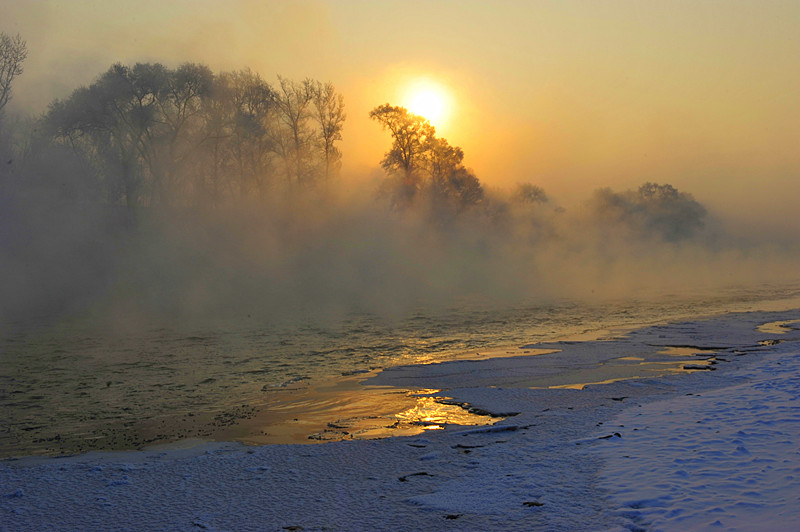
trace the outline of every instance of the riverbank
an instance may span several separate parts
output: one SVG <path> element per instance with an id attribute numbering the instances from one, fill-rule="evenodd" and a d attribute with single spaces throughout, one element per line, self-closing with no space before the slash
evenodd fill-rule
<path id="1" fill-rule="evenodd" d="M 728 414 L 741 417 L 741 423 L 759 423 L 761 418 L 741 416 L 751 404 L 787 406 L 797 382 L 794 361 L 800 335 L 795 325 L 759 330 L 765 323 L 800 319 L 798 311 L 733 314 L 707 320 L 644 328 L 615 341 L 573 344 L 576 358 L 600 351 L 626 360 L 645 347 L 663 350 L 680 347 L 698 349 L 708 362 L 713 347 L 716 370 L 688 370 L 684 375 L 620 381 L 577 388 L 529 388 L 524 385 L 548 367 L 547 356 L 519 357 L 402 367 L 380 373 L 374 383 L 402 385 L 413 380 L 419 387 L 447 387 L 452 401 L 506 418 L 492 426 L 448 427 L 415 436 L 309 445 L 275 445 L 248 447 L 240 444 L 208 443 L 186 449 L 159 449 L 114 453 L 90 453 L 73 457 L 6 460 L 0 466 L 0 514 L 5 530 L 99 528 L 113 530 L 198 528 L 249 530 L 393 529 L 500 529 L 504 530 L 659 527 L 683 511 L 682 528 L 710 526 L 716 519 L 729 528 L 753 501 L 729 497 L 704 511 L 707 499 L 720 493 L 710 488 L 690 497 L 654 495 L 653 489 L 680 489 L 683 483 L 646 482 L 656 460 L 664 464 L 663 476 L 681 471 L 673 462 L 695 449 L 710 450 L 720 446 L 694 430 L 705 401 L 754 393 L 747 402 L 729 401 Z M 791 470 L 798 454 L 781 457 L 781 485 L 768 475 L 753 475 L 744 498 L 760 492 L 775 504 L 758 507 L 791 524 L 800 490 Z M 761 452 L 783 452 L 768 434 L 762 445 L 743 440 L 721 461 L 706 455 L 701 468 L 693 464 L 691 486 L 711 485 L 747 464 L 758 463 Z M 661 401 L 693 400 L 691 408 L 673 418 L 646 416 L 647 423 L 660 429 L 648 432 L 627 419 L 648 408 L 671 409 Z M 641 449 L 664 439 L 663 430 L 687 434 L 685 443 L 649 454 Z M 790 409 L 776 408 L 771 423 L 785 434 L 795 423 Z M 722 517 L 711 518 L 715 507 L 722 508 Z M 784 499 L 771 497 L 778 486 Z M 770 382 L 783 382 L 778 389 L 765 385 Z M 797 441 L 790 435 L 774 441 Z M 751 454 L 735 453 L 740 445 Z M 737 430 L 748 432 L 752 427 L 740 425 Z"/>
<path id="2" fill-rule="evenodd" d="M 441 404 L 436 397 L 417 398 L 414 393 L 445 389 L 439 399 L 448 400 L 446 388 L 461 386 L 421 386 L 414 382 L 388 389 L 360 384 L 374 374 L 389 375 L 385 368 L 431 365 L 427 371 L 437 371 L 441 362 L 529 356 L 542 351 L 518 348 L 526 342 L 550 342 L 552 350 L 577 349 L 564 342 L 621 336 L 626 330 L 717 315 L 732 311 L 781 310 L 800 307 L 800 292 L 794 285 L 731 289 L 718 293 L 651 294 L 641 299 L 586 303 L 565 301 L 515 308 L 487 308 L 475 302 L 447 310 L 426 309 L 393 323 L 371 315 L 343 316 L 338 323 L 272 323 L 248 317 L 211 323 L 183 323 L 131 324 L 122 329 L 89 318 L 71 317 L 53 324 L 32 323 L 0 335 L 0 457 L 76 454 L 92 451 L 133 450 L 187 440 L 234 441 L 250 444 L 309 442 L 413 433 L 430 416 L 441 422 L 484 423 L 481 419 L 464 420 L 465 412 L 430 412 Z M 680 357 L 645 348 L 625 361 L 611 351 L 599 358 L 592 352 L 544 357 L 522 373 L 532 379 L 523 386 L 575 386 L 618 378 L 651 377 L 681 368 Z"/>

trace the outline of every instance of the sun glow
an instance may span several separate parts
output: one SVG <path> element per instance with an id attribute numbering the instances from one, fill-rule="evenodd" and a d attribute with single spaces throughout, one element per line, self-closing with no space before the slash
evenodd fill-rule
<path id="1" fill-rule="evenodd" d="M 403 99 L 404 106 L 411 112 L 427 119 L 435 126 L 439 126 L 447 122 L 450 110 L 450 98 L 448 92 L 445 87 L 438 83 L 427 79 L 421 79 L 413 82 L 408 86 Z"/>

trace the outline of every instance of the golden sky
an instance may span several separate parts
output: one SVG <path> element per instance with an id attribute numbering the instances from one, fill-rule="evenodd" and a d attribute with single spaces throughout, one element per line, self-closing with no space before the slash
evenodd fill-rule
<path id="1" fill-rule="evenodd" d="M 355 175 L 376 167 L 390 140 L 366 114 L 380 103 L 401 104 L 409 83 L 423 77 L 442 85 L 451 95 L 449 121 L 436 125 L 441 135 L 465 149 L 466 161 L 486 183 L 499 185 L 525 181 L 537 183 L 564 203 L 585 198 L 597 186 L 633 187 L 647 180 L 670 183 L 719 209 L 775 215 L 790 224 L 800 197 L 800 4 L 796 1 L 425 1 L 368 1 L 128 0 L 6 0 L 0 4 L 0 30 L 24 36 L 30 49 L 26 70 L 16 86 L 15 106 L 40 112 L 51 99 L 89 82 L 113 62 L 159 61 L 172 66 L 184 61 L 205 62 L 216 71 L 251 67 L 272 82 L 276 75 L 332 81 L 344 95 L 348 114 L 343 145 L 345 172 Z"/>

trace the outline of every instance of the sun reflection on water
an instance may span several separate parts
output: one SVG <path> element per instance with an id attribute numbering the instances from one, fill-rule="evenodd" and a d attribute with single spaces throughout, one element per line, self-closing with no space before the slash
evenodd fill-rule
<path id="1" fill-rule="evenodd" d="M 499 419 L 486 415 L 477 414 L 458 404 L 446 402 L 450 399 L 431 395 L 438 393 L 440 390 L 427 390 L 419 392 L 415 405 L 394 415 L 400 424 L 406 424 L 420 426 L 426 430 L 432 430 L 441 429 L 448 424 L 465 425 L 483 425 L 492 424 Z"/>

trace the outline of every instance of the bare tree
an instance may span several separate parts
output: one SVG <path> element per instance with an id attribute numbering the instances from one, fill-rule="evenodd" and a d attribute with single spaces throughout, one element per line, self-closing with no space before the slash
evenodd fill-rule
<path id="1" fill-rule="evenodd" d="M 407 192 L 411 195 L 419 188 L 421 181 L 420 171 L 423 167 L 426 149 L 426 140 L 435 135 L 435 129 L 427 119 L 409 112 L 406 108 L 391 105 L 387 103 L 377 107 L 370 112 L 369 116 L 381 124 L 383 128 L 391 133 L 393 141 L 390 151 L 386 153 L 382 161 L 382 166 L 389 172 L 401 172 Z"/>
<path id="2" fill-rule="evenodd" d="M 23 65 L 28 53 L 26 42 L 18 35 L 12 37 L 4 33 L 0 33 L 0 112 L 10 99 L 12 94 L 11 87 L 12 83 L 15 78 L 23 73 Z"/>
<path id="3" fill-rule="evenodd" d="M 147 81 L 156 79 L 155 72 L 164 68 L 159 65 L 149 65 L 146 70 L 141 64 L 131 68 L 116 63 L 94 83 L 90 87 L 77 89 L 68 99 L 52 102 L 46 118 L 54 136 L 65 141 L 74 147 L 79 146 L 90 149 L 109 166 L 116 171 L 109 174 L 119 174 L 126 203 L 132 211 L 138 206 L 143 194 L 142 163 L 150 157 L 150 141 L 154 135 L 153 131 L 157 124 L 154 84 Z"/>
<path id="4" fill-rule="evenodd" d="M 318 134 L 323 157 L 323 173 L 326 181 L 339 169 L 341 160 L 341 152 L 334 144 L 343 138 L 341 133 L 346 116 L 344 112 L 344 103 L 343 96 L 335 92 L 334 86 L 330 83 L 323 84 L 318 82 L 313 87 L 314 116 L 320 128 Z"/>
<path id="5" fill-rule="evenodd" d="M 152 87 L 155 97 L 155 103 L 158 109 L 157 116 L 158 127 L 153 130 L 156 135 L 149 144 L 150 150 L 156 156 L 148 160 L 151 171 L 159 188 L 160 201 L 165 201 L 176 192 L 176 187 L 186 187 L 190 185 L 180 180 L 187 177 L 178 169 L 194 152 L 194 148 L 201 140 L 203 129 L 203 102 L 209 97 L 213 83 L 213 74 L 206 65 L 186 63 L 173 70 L 160 68 L 151 82 L 144 78 L 142 85 Z M 146 77 L 150 64 L 137 64 L 134 68 L 134 74 L 139 68 Z"/>
<path id="6" fill-rule="evenodd" d="M 431 180 L 434 184 L 439 184 L 445 181 L 450 173 L 451 173 L 458 167 L 462 165 L 464 154 L 461 148 L 451 146 L 446 139 L 435 137 L 430 137 L 426 139 L 424 146 L 425 150 L 425 166 Z"/>
<path id="7" fill-rule="evenodd" d="M 270 116 L 275 113 L 276 96 L 272 87 L 256 73 L 248 69 L 228 74 L 233 102 L 233 126 L 230 147 L 238 177 L 240 193 L 244 195 L 249 189 L 253 188 L 261 193 L 265 192 L 270 181 L 273 159 L 274 138 L 269 135 Z"/>
<path id="8" fill-rule="evenodd" d="M 321 174 L 324 165 L 328 172 L 334 171 L 339 157 L 335 144 L 340 138 L 344 118 L 342 98 L 330 86 L 309 79 L 299 83 L 281 78 L 277 92 L 257 74 L 247 70 L 216 75 L 205 65 L 186 63 L 173 70 L 157 63 L 139 63 L 132 67 L 116 64 L 89 86 L 76 90 L 68 99 L 53 102 L 45 120 L 52 138 L 72 148 L 95 168 L 111 203 L 124 199 L 132 211 L 140 206 L 170 207 L 209 201 L 217 205 L 227 197 L 244 196 L 253 192 L 264 194 L 274 181 L 274 174 L 283 173 L 291 185 L 308 183 Z"/>
<path id="9" fill-rule="evenodd" d="M 695 200 L 691 194 L 681 192 L 668 184 L 663 185 L 647 182 L 636 191 L 630 190 L 618 194 L 609 188 L 600 189 L 595 192 L 588 205 L 593 222 L 600 228 L 621 227 L 629 229 L 632 235 L 642 238 L 658 237 L 668 242 L 675 242 L 694 237 L 702 230 L 707 212 L 704 206 Z"/>
<path id="10" fill-rule="evenodd" d="M 461 148 L 451 146 L 445 138 L 429 137 L 425 143 L 424 161 L 426 170 L 430 180 L 429 185 L 434 197 L 454 202 L 459 209 L 466 208 L 477 203 L 483 198 L 484 192 L 479 180 L 462 164 L 464 154 Z"/>
<path id="11" fill-rule="evenodd" d="M 307 121 L 309 117 L 309 107 L 313 98 L 313 81 L 309 79 L 299 82 L 294 81 L 278 76 L 280 89 L 276 94 L 276 102 L 280 112 L 280 119 L 286 129 L 279 139 L 282 146 L 281 154 L 286 162 L 287 178 L 288 182 L 302 182 L 307 180 L 309 176 L 308 159 L 310 142 L 312 135 L 307 126 Z"/>
<path id="12" fill-rule="evenodd" d="M 549 200 L 545 191 L 539 186 L 529 183 L 519 183 L 516 187 L 511 197 L 512 202 L 519 204 L 530 205 L 547 203 Z"/>
<path id="13" fill-rule="evenodd" d="M 464 155 L 462 148 L 451 146 L 446 139 L 436 137 L 434 128 L 427 119 L 409 112 L 405 108 L 384 104 L 370 111 L 370 117 L 378 122 L 391 133 L 393 140 L 392 148 L 385 155 L 381 165 L 390 173 L 400 173 L 402 180 L 401 190 L 404 201 L 410 201 L 419 190 L 431 193 L 436 202 L 455 204 L 458 210 L 474 205 L 483 199 L 484 192 L 479 180 L 462 163 Z"/>

